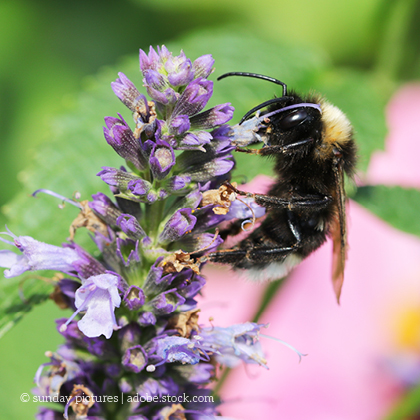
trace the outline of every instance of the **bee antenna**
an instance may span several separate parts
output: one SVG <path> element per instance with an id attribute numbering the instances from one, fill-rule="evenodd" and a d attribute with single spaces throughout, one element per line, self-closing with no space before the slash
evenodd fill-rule
<path id="1" fill-rule="evenodd" d="M 233 76 L 239 76 L 256 78 L 266 80 L 271 82 L 282 86 L 283 88 L 283 96 L 287 96 L 287 85 L 277 79 L 267 76 L 259 74 L 246 72 L 229 72 L 224 74 L 223 74 L 217 78 L 218 81 L 226 77 Z"/>

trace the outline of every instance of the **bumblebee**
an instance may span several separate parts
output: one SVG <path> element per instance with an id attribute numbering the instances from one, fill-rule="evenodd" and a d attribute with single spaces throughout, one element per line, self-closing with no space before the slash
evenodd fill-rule
<path id="1" fill-rule="evenodd" d="M 264 102 L 250 110 L 242 119 L 234 137 L 237 151 L 273 158 L 276 180 L 267 194 L 248 193 L 231 186 L 237 195 L 251 197 L 266 210 L 266 217 L 260 225 L 233 248 L 216 251 L 206 255 L 211 262 L 231 265 L 234 269 L 247 271 L 247 277 L 257 280 L 276 280 L 286 275 L 291 269 L 323 244 L 329 236 L 333 239 L 333 287 L 338 301 L 341 293 L 347 249 L 344 174 L 352 178 L 356 163 L 356 147 L 350 122 L 342 111 L 316 94 L 300 95 L 292 91 L 288 91 L 285 83 L 270 77 L 253 73 L 232 72 L 220 76 L 218 80 L 230 76 L 247 76 L 266 80 L 283 86 L 283 95 Z M 256 141 L 265 142 L 261 149 L 252 149 L 245 147 Z"/>

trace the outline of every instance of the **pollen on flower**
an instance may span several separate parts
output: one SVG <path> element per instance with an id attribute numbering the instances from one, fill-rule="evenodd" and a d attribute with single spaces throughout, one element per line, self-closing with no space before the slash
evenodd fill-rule
<path id="1" fill-rule="evenodd" d="M 225 184 L 221 185 L 218 189 L 210 190 L 203 192 L 202 196 L 202 200 L 200 204 L 203 207 L 209 205 L 213 205 L 213 213 L 220 215 L 224 215 L 228 213 L 232 202 L 236 199 L 236 193 L 233 188 L 236 188 L 237 184 L 233 183 L 231 184 Z"/>
<path id="2" fill-rule="evenodd" d="M 195 274 L 200 274 L 199 265 L 195 260 L 190 257 L 191 253 L 186 253 L 181 250 L 179 250 L 164 258 L 159 264 L 160 267 L 163 267 L 165 274 L 180 272 L 185 268 L 190 268 Z"/>
<path id="3" fill-rule="evenodd" d="M 158 148 L 155 155 L 156 157 L 159 161 L 163 170 L 164 170 L 173 163 L 172 155 L 169 149 L 165 148 Z"/>

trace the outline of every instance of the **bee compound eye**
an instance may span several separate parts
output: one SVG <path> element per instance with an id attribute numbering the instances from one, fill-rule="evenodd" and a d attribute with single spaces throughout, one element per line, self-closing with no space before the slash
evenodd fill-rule
<path id="1" fill-rule="evenodd" d="M 283 117 L 278 123 L 280 128 L 286 130 L 291 129 L 295 127 L 300 124 L 307 119 L 308 115 L 307 111 L 304 109 L 298 109 L 294 111 Z"/>

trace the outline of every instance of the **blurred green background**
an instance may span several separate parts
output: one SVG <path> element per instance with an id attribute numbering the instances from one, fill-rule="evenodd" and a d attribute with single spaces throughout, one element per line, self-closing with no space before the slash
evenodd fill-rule
<path id="1" fill-rule="evenodd" d="M 267 0 L 263 3 L 247 0 L 214 0 L 210 2 L 190 0 L 132 0 L 112 1 L 74 0 L 69 2 L 57 0 L 1 0 L 0 5 L 0 165 L 1 177 L 0 188 L 1 224 L 9 223 L 14 229 L 13 208 L 6 205 L 18 194 L 25 219 L 24 226 L 37 225 L 33 215 L 40 204 L 25 197 L 33 188 L 53 188 L 59 175 L 49 169 L 56 162 L 77 159 L 77 148 L 71 152 L 72 140 L 64 131 L 76 123 L 68 115 L 75 116 L 80 108 L 87 111 L 93 127 L 84 140 L 92 145 L 90 151 L 79 158 L 86 165 L 95 161 L 95 147 L 104 143 L 101 126 L 104 116 L 124 111 L 109 87 L 120 68 L 135 72 L 133 65 L 140 47 L 147 50 L 149 45 L 169 44 L 176 55 L 182 47 L 191 59 L 203 54 L 214 53 L 216 60 L 216 75 L 233 70 L 264 72 L 282 80 L 300 82 L 296 89 L 308 89 L 314 84 L 327 90 L 331 84 L 356 91 L 360 88 L 359 101 L 367 104 L 370 96 L 364 93 L 362 80 L 369 79 L 376 96 L 371 107 L 383 120 L 383 106 L 400 82 L 420 77 L 418 18 L 420 14 L 419 2 L 412 0 L 354 0 L 350 3 L 333 0 Z M 30 393 L 33 377 L 38 366 L 47 360 L 44 355 L 45 350 L 54 350 L 61 341 L 54 328 L 54 318 L 66 316 L 48 301 L 35 309 L 2 338 L 0 348 L 0 402 L 2 418 L 13 419 L 34 418 L 36 404 L 20 402 L 19 397 L 24 392 Z M 246 104 L 240 105 L 240 85 L 255 93 L 249 94 L 251 106 L 271 97 L 274 87 L 234 80 L 232 97 L 224 98 L 240 108 L 237 118 L 250 107 Z M 57 190 L 69 196 L 77 189 L 83 189 L 81 175 L 66 169 L 64 163 L 60 167 L 66 178 L 68 190 Z M 274 45 L 279 42 L 299 52 L 286 69 Z M 63 220 L 62 237 L 49 241 L 58 244 L 65 239 L 67 227 L 75 214 L 67 209 L 57 217 Z M 236 54 L 236 68 L 228 68 L 233 46 L 243 34 L 249 39 Z M 55 201 L 43 197 L 43 202 L 53 203 L 45 211 L 45 220 L 58 214 Z M 300 78 L 294 70 L 304 53 L 303 63 L 313 63 Z M 38 179 L 32 181 L 32 174 L 47 171 L 43 185 L 37 185 Z M 92 94 L 101 98 L 101 108 L 92 107 L 89 98 Z M 385 129 L 383 121 L 375 134 L 383 140 Z M 340 83 L 339 76 L 351 71 L 348 83 Z M 38 239 L 48 241 L 50 228 L 46 228 Z M 101 165 L 120 164 L 115 156 Z M 207 48 L 213 40 L 219 55 Z M 95 164 L 89 170 L 93 177 L 100 167 Z M 319 73 L 324 71 L 315 83 L 309 75 Z M 97 92 L 105 83 L 107 87 L 102 97 Z M 133 81 L 141 88 L 141 79 L 139 73 Z M 18 280 L 12 278 L 9 283 L 15 290 Z M 22 229 L 17 234 L 31 233 Z M 3 292 L 0 296 L 3 300 L 8 296 Z M 257 48 L 252 39 L 259 40 Z M 44 149 L 50 153 L 43 158 Z M 52 236 L 57 231 L 51 227 Z M 228 89 L 226 82 L 221 89 Z M 290 72 L 290 79 L 284 79 Z"/>

